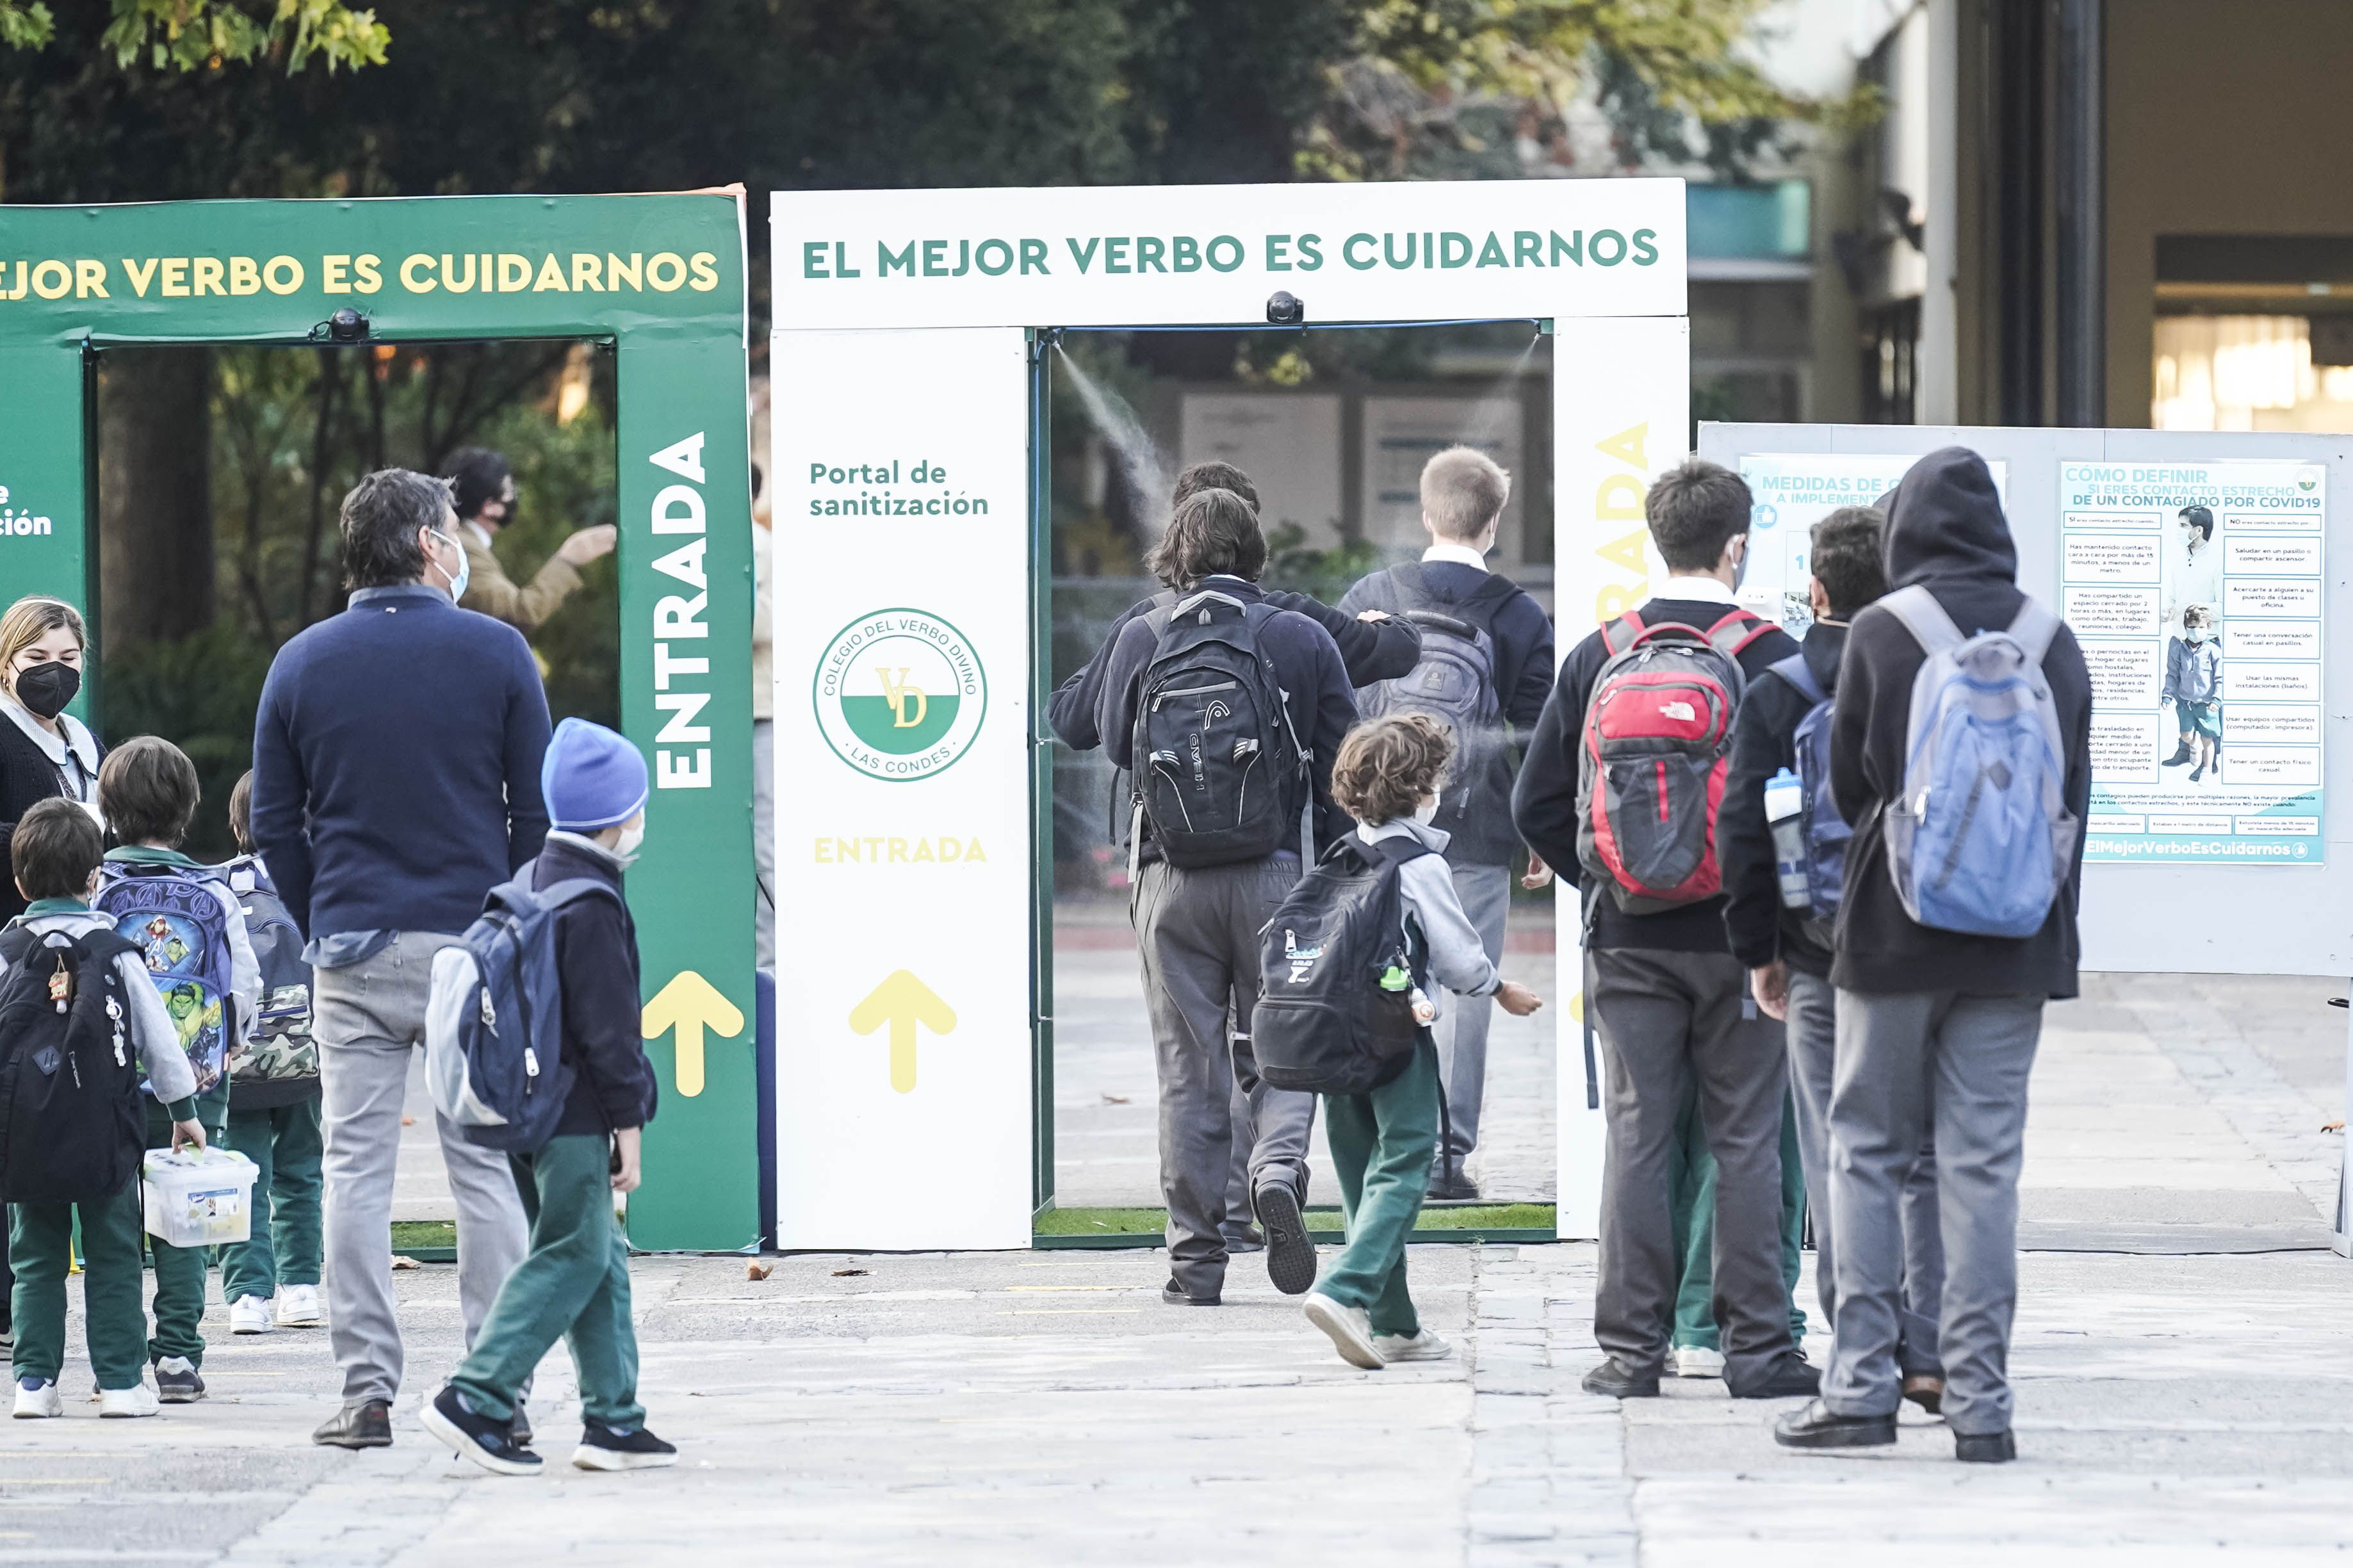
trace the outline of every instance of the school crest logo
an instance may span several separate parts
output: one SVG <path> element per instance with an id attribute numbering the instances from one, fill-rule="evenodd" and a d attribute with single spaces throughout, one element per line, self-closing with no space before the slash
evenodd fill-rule
<path id="1" fill-rule="evenodd" d="M 813 705 L 819 730 L 835 753 L 855 771 L 889 782 L 909 782 L 934 775 L 958 761 L 978 734 L 987 709 L 987 678 L 980 659 L 963 633 L 941 617 L 913 608 L 890 608 L 862 616 L 833 636 L 820 657 L 813 680 Z"/>

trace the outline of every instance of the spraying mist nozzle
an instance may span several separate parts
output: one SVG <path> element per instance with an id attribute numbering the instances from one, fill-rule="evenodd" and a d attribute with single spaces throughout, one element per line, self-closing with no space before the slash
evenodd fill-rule
<path id="1" fill-rule="evenodd" d="M 1271 325 L 1287 327 L 1304 325 L 1305 309 L 1303 301 L 1296 296 L 1286 290 L 1278 290 L 1268 299 L 1266 305 L 1266 319 Z"/>

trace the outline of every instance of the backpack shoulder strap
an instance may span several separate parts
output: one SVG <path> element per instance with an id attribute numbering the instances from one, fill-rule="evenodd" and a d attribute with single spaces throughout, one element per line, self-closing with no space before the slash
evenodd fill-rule
<path id="1" fill-rule="evenodd" d="M 1777 628 L 1774 623 L 1746 609 L 1735 608 L 1717 620 L 1705 633 L 1706 640 L 1719 651 L 1734 658 L 1757 639 Z"/>
<path id="2" fill-rule="evenodd" d="M 1222 604 L 1246 613 L 1250 606 L 1239 598 L 1214 589 L 1200 589 L 1178 601 L 1171 612 L 1171 618 L 1189 613 L 1209 602 Z"/>
<path id="3" fill-rule="evenodd" d="M 1925 585 L 1915 584 L 1892 592 L 1877 602 L 1899 619 L 1929 657 L 1959 646 L 1966 640 L 1947 613 Z"/>
<path id="4" fill-rule="evenodd" d="M 1827 700 L 1827 694 L 1821 688 L 1801 653 L 1786 657 L 1770 667 L 1770 672 L 1780 677 L 1811 703 L 1818 704 Z"/>
<path id="5" fill-rule="evenodd" d="M 1364 849 L 1394 866 L 1401 867 L 1409 862 L 1438 852 L 1409 835 L 1396 835 L 1366 842 L 1357 840 Z"/>
<path id="6" fill-rule="evenodd" d="M 2011 639 L 2018 643 L 2030 663 L 2040 667 L 2061 625 L 2058 616 L 2034 597 L 2027 595 L 2007 631 Z"/>
<path id="7" fill-rule="evenodd" d="M 1607 654 L 1612 656 L 1625 652 L 1650 631 L 1637 612 L 1628 611 L 1616 619 L 1606 623 L 1599 628 Z"/>
<path id="8" fill-rule="evenodd" d="M 558 882 L 543 889 L 538 889 L 533 895 L 543 910 L 554 910 L 583 899 L 601 895 L 612 898 L 617 904 L 621 902 L 619 893 L 608 884 L 596 878 L 574 878 Z"/>

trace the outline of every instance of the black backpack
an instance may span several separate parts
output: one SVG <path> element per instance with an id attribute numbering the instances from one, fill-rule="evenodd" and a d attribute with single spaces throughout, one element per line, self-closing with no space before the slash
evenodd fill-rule
<path id="1" fill-rule="evenodd" d="M 1171 866 L 1191 868 L 1257 859 L 1287 846 L 1292 825 L 1284 792 L 1295 788 L 1302 806 L 1297 823 L 1303 860 L 1312 860 L 1314 792 L 1307 751 L 1298 742 L 1273 666 L 1259 644 L 1264 626 L 1279 610 L 1207 589 L 1145 616 L 1157 640 L 1142 677 L 1133 735 L 1134 828 L 1148 825 L 1153 840 Z M 1132 837 L 1132 857 L 1141 846 L 1139 833 Z"/>
<path id="2" fill-rule="evenodd" d="M 1398 615 L 1421 631 L 1419 661 L 1407 675 L 1358 689 L 1359 718 L 1368 720 L 1393 713 L 1422 713 L 1446 727 L 1457 748 L 1449 783 L 1433 824 L 1470 847 L 1481 824 L 1500 824 L 1503 842 L 1516 844 L 1510 824 L 1511 773 L 1504 742 L 1501 700 L 1496 682 L 1496 648 L 1491 627 L 1492 615 L 1515 590 L 1510 580 L 1492 574 L 1461 600 L 1443 597 L 1430 588 L 1419 563 L 1403 563 L 1363 580 L 1349 602 Z"/>
<path id="3" fill-rule="evenodd" d="M 1260 1078 L 1274 1088 L 1327 1094 L 1359 1094 L 1383 1086 L 1405 1072 L 1421 1033 L 1412 1013 L 1411 988 L 1422 979 L 1420 955 L 1409 952 L 1399 873 L 1406 862 L 1436 852 L 1409 837 L 1386 838 L 1368 844 L 1353 836 L 1336 841 L 1293 889 L 1260 934 L 1261 994 L 1251 1016 L 1250 1036 Z"/>
<path id="4" fill-rule="evenodd" d="M 142 1156 L 145 1120 L 139 1092 L 141 1072 L 131 1036 L 131 1005 L 115 960 L 140 950 L 106 931 L 73 938 L 58 931 L 43 935 L 17 923 L 0 934 L 0 959 L 9 966 L 0 984 L 0 1197 L 11 1202 L 89 1203 L 115 1197 L 137 1175 Z"/>

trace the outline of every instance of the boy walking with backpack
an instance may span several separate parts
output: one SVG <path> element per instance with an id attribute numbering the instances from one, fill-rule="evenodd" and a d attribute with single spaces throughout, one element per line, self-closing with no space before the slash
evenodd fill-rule
<path id="1" fill-rule="evenodd" d="M 1687 1088 L 1694 1082 L 1716 1167 L 1714 1282 L 1724 1331 L 1725 1380 L 1736 1398 L 1812 1394 L 1817 1381 L 1791 1337 L 1780 1266 L 1780 1139 L 1786 1074 L 1780 1027 L 1756 1009 L 1743 968 L 1726 949 L 1715 838 L 1734 723 L 1745 688 L 1798 646 L 1772 625 L 1735 606 L 1747 548 L 1751 495 L 1736 474 L 1695 458 L 1661 476 L 1645 498 L 1651 538 L 1671 574 L 1656 597 L 1583 639 L 1566 659 L 1529 747 L 1514 795 L 1514 821 L 1532 849 L 1578 882 L 1585 897 L 1586 1007 L 1606 1068 L 1607 1137 L 1595 1335 L 1607 1358 L 1583 1380 L 1588 1392 L 1623 1398 L 1658 1395 L 1680 1276 L 1672 1215 L 1674 1138 Z"/>
<path id="2" fill-rule="evenodd" d="M 195 766 L 177 747 L 155 736 L 140 736 L 109 752 L 99 775 L 99 805 L 119 845 L 106 854 L 95 907 L 112 921 L 116 933 L 138 947 L 196 1079 L 198 1113 L 209 1142 L 222 1142 L 228 1112 L 230 1059 L 241 1047 L 258 1014 L 259 972 L 240 907 L 221 873 L 179 852 L 200 799 Z M 190 1403 L 204 1398 L 202 1333 L 209 1247 L 179 1247 L 150 1237 L 154 1276 L 153 1359 L 158 1394 L 164 1403 Z M 146 1112 L 149 1146 L 160 1146 L 169 1135 L 171 1118 L 160 1096 L 151 1094 Z"/>
<path id="3" fill-rule="evenodd" d="M 1836 1029 L 1836 994 L 1830 979 L 1833 922 L 1840 908 L 1850 829 L 1838 810 L 1830 775 L 1832 699 L 1852 619 L 1886 591 L 1882 514 L 1872 508 L 1841 508 L 1813 526 L 1810 552 L 1814 620 L 1798 655 L 1777 665 L 1752 688 L 1742 707 L 1719 826 L 1727 931 L 1733 953 L 1748 971 L 1752 995 L 1768 1016 L 1785 1019 L 1798 1155 L 1816 1237 L 1816 1290 L 1824 1316 L 1836 1328 L 1836 1236 L 1830 1196 L 1830 1118 Z M 1935 1148 L 1924 1143 L 1903 1195 L 1904 1283 L 1897 1350 L 1905 1395 L 1934 1414 L 1944 1387 L 1936 1326 L 1945 1272 L 1938 1232 Z M 1796 860 L 1777 850 L 1777 837 L 1793 838 L 1801 853 Z"/>
<path id="4" fill-rule="evenodd" d="M 641 1046 L 639 957 L 621 880 L 643 841 L 649 776 L 641 753 L 618 733 L 570 717 L 557 725 L 544 756 L 542 786 L 552 826 L 540 856 L 518 876 L 543 903 L 556 905 L 544 925 L 520 927 L 554 950 L 517 953 L 518 967 L 553 963 L 561 1039 L 508 1040 L 508 1050 L 532 1061 L 526 1044 L 555 1058 L 545 1066 L 563 1101 L 542 1142 L 512 1126 L 532 1146 L 480 1136 L 476 1141 L 508 1149 L 517 1190 L 531 1225 L 529 1254 L 504 1282 L 464 1362 L 421 1413 L 426 1428 L 458 1453 L 499 1475 L 538 1474 L 542 1461 L 512 1427 L 522 1390 L 555 1341 L 566 1341 L 578 1373 L 585 1429 L 571 1460 L 577 1468 L 614 1471 L 674 1465 L 677 1450 L 648 1431 L 637 1394 L 638 1352 L 633 1331 L 627 1243 L 613 1201 L 640 1184 L 640 1131 L 655 1111 L 657 1084 Z M 437 1103 L 447 1090 L 438 1075 L 455 1027 L 451 1013 L 480 1011 L 490 996 L 470 939 L 436 955 L 427 1068 L 436 1073 Z"/>
<path id="5" fill-rule="evenodd" d="M 1167 1206 L 1172 1275 L 1162 1294 L 1170 1304 L 1219 1305 L 1227 1260 L 1228 1194 L 1235 1121 L 1229 1104 L 1238 1086 L 1255 1112 L 1250 1173 L 1253 1208 L 1267 1236 L 1269 1278 L 1283 1293 L 1303 1294 L 1314 1281 L 1316 1258 L 1303 1221 L 1314 1097 L 1269 1086 L 1259 1077 L 1246 1024 L 1260 990 L 1258 933 L 1321 846 L 1345 829 L 1327 803 L 1331 761 L 1356 712 L 1334 639 L 1310 617 L 1267 605 L 1256 583 L 1268 553 L 1257 514 L 1240 496 L 1213 489 L 1179 507 L 1153 558 L 1155 573 L 1179 588 L 1177 602 L 1131 620 L 1104 655 L 1103 740 L 1110 761 L 1132 773 L 1132 904 L 1156 1053 L 1162 1185 Z"/>
<path id="6" fill-rule="evenodd" d="M 1303 1312 L 1349 1363 L 1372 1371 L 1395 1362 L 1444 1359 L 1452 1347 L 1421 1326 L 1408 1289 L 1404 1253 L 1428 1188 L 1444 1111 L 1432 1023 L 1444 1016 L 1443 991 L 1456 992 L 1460 1001 L 1495 999 L 1516 1017 L 1542 1005 L 1535 993 L 1504 979 L 1461 906 L 1443 856 L 1450 836 L 1433 825 L 1453 747 L 1447 729 L 1429 715 L 1409 712 L 1362 723 L 1344 740 L 1332 771 L 1333 799 L 1358 826 L 1287 899 L 1270 925 L 1261 960 L 1268 993 L 1253 1015 L 1253 1035 L 1269 1076 L 1308 1072 L 1324 1091 L 1327 1129 L 1345 1218 L 1347 1244 L 1303 1303 Z M 1285 1007 L 1293 986 L 1318 994 L 1303 1007 Z M 1365 1016 L 1370 1027 L 1356 1030 L 1351 1016 Z"/>
<path id="7" fill-rule="evenodd" d="M 301 956 L 304 944 L 254 847 L 250 827 L 251 771 L 232 790 L 227 816 L 238 856 L 220 868 L 239 907 L 259 973 L 259 1005 L 250 1045 L 232 1061 L 227 1144 L 253 1160 L 258 1168 L 252 1201 L 250 1240 L 224 1248 L 223 1272 L 233 1334 L 259 1334 L 279 1327 L 317 1327 L 322 1322 L 318 1289 L 322 1263 L 321 1090 L 317 1047 L 311 1033 L 311 968 Z"/>
<path id="8" fill-rule="evenodd" d="M 1340 602 L 1341 612 L 1383 611 L 1420 629 L 1420 662 L 1405 676 L 1358 689 L 1358 709 L 1366 718 L 1402 712 L 1427 713 L 1447 728 L 1455 744 L 1455 763 L 1434 824 L 1449 837 L 1444 852 L 1456 894 L 1491 963 L 1500 964 L 1511 894 L 1510 863 L 1521 847 L 1511 820 L 1512 738 L 1526 739 L 1540 717 L 1553 680 L 1554 642 L 1551 620 L 1532 597 L 1486 565 L 1510 491 L 1510 476 L 1482 452 L 1458 445 L 1430 458 L 1419 479 L 1423 521 L 1432 542 L 1419 562 L 1396 564 L 1361 579 Z M 1463 1167 L 1476 1146 L 1483 1100 L 1490 1008 L 1484 995 L 1465 997 L 1444 1013 L 1435 1028 L 1449 1111 L 1449 1129 L 1430 1192 L 1440 1200 L 1474 1201 L 1481 1193 Z M 1552 879 L 1541 858 L 1533 858 L 1522 883 L 1535 889 Z"/>
<path id="9" fill-rule="evenodd" d="M 170 1147 L 206 1143 L 195 1105 L 195 1075 L 137 947 L 114 934 L 113 921 L 86 902 L 96 884 L 103 846 L 101 829 L 79 803 L 54 797 L 28 807 L 16 826 L 10 848 L 16 886 L 30 905 L 0 938 L 0 1083 L 14 1108 L 0 1163 L 0 1194 L 9 1199 L 17 1419 L 58 1417 L 66 1318 L 66 1283 L 79 1220 L 89 1354 L 99 1389 L 101 1417 L 153 1416 L 160 1404 L 141 1375 L 149 1355 L 142 1307 L 141 1164 L 147 1140 L 139 1089 L 143 1072 L 167 1120 Z"/>
<path id="10" fill-rule="evenodd" d="M 2081 824 L 2089 801 L 2091 684 L 2073 632 L 2015 585 L 2016 552 L 1989 470 L 1975 452 L 1949 447 L 1921 458 L 1900 481 L 1888 514 L 1885 563 L 1894 591 L 1853 619 L 1835 693 L 1830 763 L 1836 807 L 1855 830 L 1850 845 L 1831 977 L 1836 988 L 1837 1072 L 1831 1104 L 1830 1205 L 1836 1240 L 1837 1320 L 1821 1398 L 1777 1424 L 1777 1440 L 1799 1447 L 1892 1445 L 1901 1390 L 1896 1356 L 1904 1270 L 1903 1190 L 1925 1142 L 1934 1137 L 1946 1276 L 1939 1330 L 1944 1414 L 1962 1461 L 2001 1462 L 2014 1458 L 2007 1357 L 2016 1295 L 2015 1226 L 2027 1089 L 2046 999 L 2076 995 Z"/>

